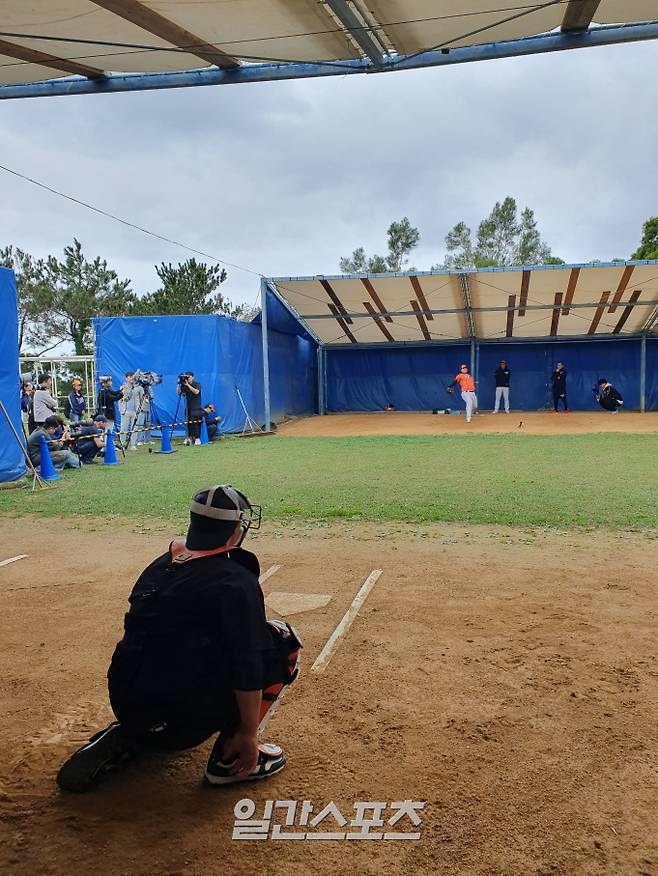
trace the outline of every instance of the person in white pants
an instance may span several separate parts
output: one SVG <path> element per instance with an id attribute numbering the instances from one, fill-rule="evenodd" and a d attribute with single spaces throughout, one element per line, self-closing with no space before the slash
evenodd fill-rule
<path id="1" fill-rule="evenodd" d="M 509 385 L 511 372 L 505 361 L 501 360 L 499 365 L 494 374 L 496 382 L 494 414 L 498 413 L 500 409 L 501 397 L 504 401 L 505 409 L 506 414 L 510 412 L 509 403 Z"/>
<path id="2" fill-rule="evenodd" d="M 477 410 L 477 397 L 475 393 L 475 384 L 466 364 L 461 364 L 459 373 L 455 377 L 453 381 L 447 388 L 448 393 L 452 393 L 452 387 L 458 385 L 461 390 L 461 395 L 466 407 L 466 422 L 470 423 L 473 415 Z"/>

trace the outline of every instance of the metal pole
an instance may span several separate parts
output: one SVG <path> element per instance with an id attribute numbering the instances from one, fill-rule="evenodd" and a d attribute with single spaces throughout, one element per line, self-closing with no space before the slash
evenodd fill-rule
<path id="1" fill-rule="evenodd" d="M 318 392 L 318 411 L 319 415 L 324 415 L 326 411 L 325 409 L 324 384 L 323 353 L 322 346 L 318 346 L 317 353 L 317 370 Z"/>
<path id="2" fill-rule="evenodd" d="M 473 377 L 475 380 L 475 369 L 476 365 L 475 360 L 475 340 L 471 338 L 470 347 L 470 370 Z"/>
<path id="3" fill-rule="evenodd" d="M 260 289 L 261 309 L 262 341 L 263 374 L 264 388 L 265 432 L 271 432 L 270 380 L 269 369 L 268 331 L 267 314 L 267 281 L 262 277 Z"/>
<path id="4" fill-rule="evenodd" d="M 646 393 L 646 336 L 644 333 L 641 338 L 640 357 L 640 412 L 645 413 Z"/>
<path id="5" fill-rule="evenodd" d="M 325 410 L 325 414 L 327 413 L 328 399 L 328 388 L 327 365 L 327 358 L 328 352 L 323 346 L 323 353 L 322 357 L 323 365 L 323 382 L 324 390 Z"/>

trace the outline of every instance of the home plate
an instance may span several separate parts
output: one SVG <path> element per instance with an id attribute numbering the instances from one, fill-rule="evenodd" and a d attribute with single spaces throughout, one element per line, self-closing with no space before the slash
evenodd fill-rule
<path id="1" fill-rule="evenodd" d="M 281 615 L 284 616 L 305 612 L 326 606 L 331 601 L 332 595 L 279 592 L 275 591 L 270 593 L 266 598 L 266 605 Z"/>

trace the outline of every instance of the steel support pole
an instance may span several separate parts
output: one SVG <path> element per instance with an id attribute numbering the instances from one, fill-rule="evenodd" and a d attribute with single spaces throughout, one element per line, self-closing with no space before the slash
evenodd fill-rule
<path id="1" fill-rule="evenodd" d="M 640 412 L 645 414 L 646 398 L 646 334 L 643 334 L 641 339 L 640 356 Z"/>
<path id="2" fill-rule="evenodd" d="M 324 358 L 322 346 L 318 346 L 317 353 L 317 381 L 318 403 L 318 411 L 319 415 L 324 415 L 326 412 L 325 389 L 324 382 Z"/>
<path id="3" fill-rule="evenodd" d="M 268 329 L 267 316 L 267 283 L 265 279 L 261 279 L 260 293 L 261 307 L 261 324 L 263 371 L 265 426 L 264 432 L 271 432 L 270 380 L 269 363 Z"/>

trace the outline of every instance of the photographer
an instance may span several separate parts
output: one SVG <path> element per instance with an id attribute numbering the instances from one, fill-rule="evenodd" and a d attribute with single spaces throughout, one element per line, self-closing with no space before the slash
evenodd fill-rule
<path id="1" fill-rule="evenodd" d="M 177 389 L 177 395 L 184 396 L 186 408 L 185 415 L 187 434 L 184 444 L 189 445 L 193 443 L 197 445 L 201 443 L 199 437 L 200 431 L 200 423 L 191 421 L 201 419 L 203 408 L 201 394 L 201 384 L 194 380 L 194 373 L 190 371 L 179 375 Z"/>
<path id="2" fill-rule="evenodd" d="M 619 408 L 623 405 L 623 399 L 620 393 L 604 378 L 600 378 L 597 382 L 597 384 L 593 389 L 596 399 L 603 409 L 614 414 L 618 413 Z"/>
<path id="3" fill-rule="evenodd" d="M 143 408 L 145 391 L 142 385 L 134 380 L 134 372 L 129 371 L 125 373 L 125 383 L 121 386 L 122 397 L 119 403 L 119 410 L 121 417 L 121 424 L 120 431 L 122 442 L 125 444 L 129 436 L 131 450 L 137 451 L 137 440 L 140 434 L 137 430 L 138 411 L 141 414 Z"/>
<path id="4" fill-rule="evenodd" d="M 64 446 L 71 443 L 71 437 L 66 426 L 62 432 L 61 420 L 55 416 L 49 416 L 42 425 L 37 427 L 30 435 L 27 441 L 27 451 L 31 461 L 35 468 L 41 464 L 41 446 L 40 437 L 44 437 L 47 443 L 50 457 L 54 467 L 61 470 L 65 467 L 72 468 L 79 468 L 81 464 L 79 458 L 70 448 Z M 55 434 L 61 432 L 62 442 L 56 440 Z"/>
<path id="5" fill-rule="evenodd" d="M 121 389 L 117 391 L 112 390 L 112 377 L 105 375 L 100 377 L 100 384 L 101 388 L 98 396 L 97 413 L 104 415 L 107 421 L 107 430 L 114 431 L 115 420 L 116 416 L 115 403 L 123 397 L 123 393 Z"/>

